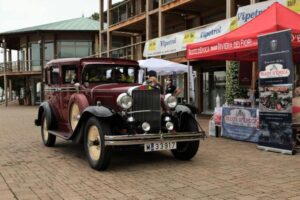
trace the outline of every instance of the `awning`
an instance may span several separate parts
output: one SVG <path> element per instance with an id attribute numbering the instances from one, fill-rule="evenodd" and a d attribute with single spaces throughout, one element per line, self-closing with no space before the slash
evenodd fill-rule
<path id="1" fill-rule="evenodd" d="M 173 62 L 166 60 L 154 58 L 149 58 L 151 59 L 141 60 L 138 61 L 141 68 L 147 68 L 148 71 L 152 70 L 156 72 L 157 72 L 158 75 L 172 75 L 173 73 L 180 74 L 187 73 L 188 71 L 188 67 L 189 66 L 178 63 Z"/>
<path id="2" fill-rule="evenodd" d="M 300 60 L 300 15 L 294 12 L 278 3 L 274 3 L 274 4 L 254 19 L 233 31 L 219 37 L 203 42 L 191 44 L 187 46 L 186 57 L 190 60 L 226 60 L 249 61 L 253 61 L 257 60 L 258 50 L 258 36 L 264 34 L 282 30 L 291 29 L 292 35 L 292 44 L 294 52 L 294 57 L 298 60 Z"/>

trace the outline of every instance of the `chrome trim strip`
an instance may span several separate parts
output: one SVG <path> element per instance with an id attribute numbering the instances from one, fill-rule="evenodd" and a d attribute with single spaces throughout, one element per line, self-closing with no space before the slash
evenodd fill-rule
<path id="1" fill-rule="evenodd" d="M 134 111 L 126 112 L 129 114 L 138 113 L 151 112 L 162 112 L 159 110 L 137 110 L 139 111 Z"/>
<path id="2" fill-rule="evenodd" d="M 105 136 L 105 145 L 108 146 L 136 145 L 149 143 L 156 142 L 174 141 L 178 142 L 189 141 L 197 141 L 204 137 L 203 133 L 201 132 L 180 132 L 182 133 L 177 133 L 169 134 L 171 133 L 163 134 L 143 134 L 129 135 Z"/>

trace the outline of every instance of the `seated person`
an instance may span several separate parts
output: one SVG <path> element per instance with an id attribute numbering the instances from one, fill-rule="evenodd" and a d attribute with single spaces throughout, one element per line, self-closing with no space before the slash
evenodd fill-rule
<path id="1" fill-rule="evenodd" d="M 122 80 L 122 75 L 121 71 L 117 69 L 113 69 L 111 73 L 111 78 L 109 79 L 113 82 L 121 82 Z"/>
<path id="2" fill-rule="evenodd" d="M 97 82 L 104 81 L 104 76 L 102 74 L 101 70 L 98 70 L 93 68 L 93 70 L 92 68 L 88 74 L 88 80 L 91 82 Z"/>

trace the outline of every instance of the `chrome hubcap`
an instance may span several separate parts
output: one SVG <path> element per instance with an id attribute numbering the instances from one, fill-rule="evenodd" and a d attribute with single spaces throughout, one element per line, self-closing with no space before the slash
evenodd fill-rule
<path id="1" fill-rule="evenodd" d="M 75 103 L 74 103 L 71 108 L 70 119 L 71 126 L 72 130 L 76 130 L 75 129 L 79 121 L 79 117 L 78 117 L 80 114 L 79 108 L 77 104 Z"/>
<path id="2" fill-rule="evenodd" d="M 49 136 L 47 125 L 47 120 L 45 116 L 43 123 L 43 135 L 44 141 L 47 141 Z"/>
<path id="3" fill-rule="evenodd" d="M 88 134 L 88 138 L 87 142 L 89 154 L 91 158 L 91 159 L 96 161 L 100 159 L 101 149 L 101 141 L 99 131 L 97 127 L 98 126 L 93 125 L 89 127 Z"/>

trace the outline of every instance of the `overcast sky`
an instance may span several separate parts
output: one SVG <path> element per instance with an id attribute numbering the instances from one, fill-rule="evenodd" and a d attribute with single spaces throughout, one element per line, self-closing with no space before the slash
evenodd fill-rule
<path id="1" fill-rule="evenodd" d="M 88 17 L 95 12 L 99 12 L 99 0 L 0 0 L 0 32 L 3 32 L 32 26 L 45 24 L 53 22 L 65 20 L 67 19 L 78 18 L 82 16 Z M 3 62 L 3 55 L 0 50 L 0 62 Z M 113 0 L 113 3 L 117 2 L 122 0 Z M 107 5 L 106 0 L 104 0 L 104 4 Z"/>

